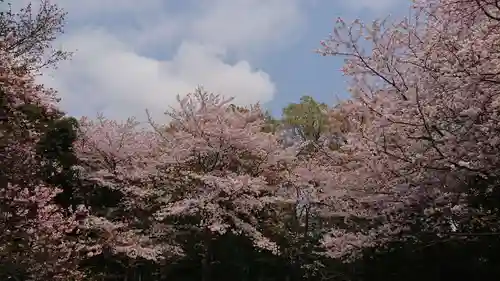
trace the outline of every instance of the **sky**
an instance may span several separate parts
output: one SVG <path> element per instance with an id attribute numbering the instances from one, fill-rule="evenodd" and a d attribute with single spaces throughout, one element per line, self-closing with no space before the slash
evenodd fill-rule
<path id="1" fill-rule="evenodd" d="M 320 41 L 328 36 L 337 17 L 352 20 L 356 18 L 368 21 L 391 14 L 395 17 L 403 17 L 409 5 L 409 0 L 183 0 L 87 0 L 83 1 L 67 0 L 52 0 L 68 12 L 65 34 L 58 38 L 55 45 L 75 53 L 71 60 L 61 63 L 56 70 L 47 71 L 40 81 L 59 91 L 62 109 L 74 116 L 95 116 L 98 111 L 111 118 L 122 119 L 132 116 L 141 119 L 145 118 L 145 109 L 150 110 L 154 118 L 161 118 L 164 111 L 177 104 L 176 97 L 191 92 L 199 85 L 208 91 L 235 98 L 234 103 L 245 105 L 259 102 L 275 115 L 279 115 L 283 107 L 292 102 L 298 102 L 302 95 L 310 95 L 320 101 L 332 104 L 337 96 L 343 98 L 348 97 L 345 79 L 340 71 L 343 58 L 323 57 L 315 53 Z"/>

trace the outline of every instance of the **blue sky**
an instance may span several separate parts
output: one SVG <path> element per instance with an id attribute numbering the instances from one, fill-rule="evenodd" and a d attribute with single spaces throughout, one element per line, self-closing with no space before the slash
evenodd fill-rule
<path id="1" fill-rule="evenodd" d="M 282 108 L 292 102 L 297 102 L 302 95 L 307 94 L 330 104 L 334 102 L 336 95 L 347 97 L 346 83 L 339 70 L 342 64 L 342 58 L 322 57 L 312 51 L 319 47 L 319 41 L 327 37 L 336 18 L 371 20 L 391 14 L 395 17 L 403 17 L 409 5 L 409 0 L 184 0 L 88 0 L 84 1 L 66 0 L 52 0 L 68 11 L 66 32 L 55 44 L 75 53 L 72 60 L 61 64 L 57 70 L 48 72 L 41 78 L 42 82 L 58 90 L 62 99 L 62 106 L 68 113 L 78 116 L 94 116 L 99 110 L 109 117 L 121 119 L 133 115 L 141 119 L 145 116 L 144 109 L 149 109 L 158 119 L 163 111 L 176 104 L 176 94 L 184 95 L 200 85 L 209 91 L 235 97 L 235 102 L 241 104 L 262 103 L 275 114 L 279 114 Z"/>

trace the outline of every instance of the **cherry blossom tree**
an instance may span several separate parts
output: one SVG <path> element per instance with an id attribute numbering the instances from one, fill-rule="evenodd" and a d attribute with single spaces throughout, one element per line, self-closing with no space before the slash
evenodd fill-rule
<path id="1" fill-rule="evenodd" d="M 79 161 L 80 178 L 87 191 L 83 197 L 89 199 L 96 196 L 95 192 L 100 193 L 109 204 L 99 205 L 88 202 L 87 205 L 92 206 L 92 212 L 85 222 L 88 231 L 97 232 L 99 239 L 99 246 L 93 255 L 98 255 L 104 250 L 117 254 L 122 253 L 132 258 L 138 257 L 155 261 L 178 251 L 173 248 L 165 248 L 170 245 L 154 241 L 168 237 L 169 229 L 155 223 L 151 219 L 157 205 L 154 200 L 164 194 L 157 189 L 162 180 L 163 176 L 158 168 L 160 164 L 159 159 L 163 152 L 159 149 L 161 142 L 157 133 L 139 126 L 140 124 L 133 119 L 129 119 L 124 122 L 119 122 L 107 119 L 100 114 L 94 121 L 84 117 L 80 122 L 79 137 L 75 144 L 75 148 Z"/>
<path id="2" fill-rule="evenodd" d="M 2 266 L 2 278 L 23 278 L 27 280 L 45 280 L 49 278 L 56 280 L 81 279 L 84 273 L 78 271 L 79 256 L 86 251 L 86 244 L 73 236 L 78 233 L 79 220 L 86 212 L 82 206 L 72 210 L 66 210 L 55 204 L 54 199 L 61 190 L 48 184 L 40 175 L 44 162 L 37 152 L 37 145 L 44 132 L 44 119 L 58 118 L 59 114 L 54 93 L 36 84 L 32 75 L 26 71 L 19 71 L 18 62 L 7 49 L 5 41 L 0 41 L 0 164 L 0 212 L 1 216 L 0 225 L 2 229 L 0 236 L 0 262 Z M 41 115 L 34 117 L 29 110 L 35 106 Z"/>
<path id="3" fill-rule="evenodd" d="M 365 24 L 356 19 L 350 27 L 340 18 L 331 36 L 322 43 L 321 55 L 345 56 L 344 74 L 350 77 L 353 101 L 341 106 L 352 128 L 342 149 L 315 157 L 314 162 L 330 160 L 327 192 L 331 193 L 331 212 L 344 212 L 349 228 L 335 228 L 325 241 L 333 256 L 339 256 L 368 245 L 375 245 L 405 234 L 409 226 L 417 220 L 423 225 L 422 231 L 431 231 L 442 236 L 457 236 L 462 222 L 472 218 L 491 222 L 489 211 L 468 207 L 467 200 L 475 187 L 470 180 L 493 180 L 498 176 L 498 134 L 499 130 L 498 59 L 499 9 L 495 1 L 479 0 L 458 1 L 448 0 L 421 0 L 414 3 L 411 17 L 389 25 L 386 21 L 375 21 L 371 24 Z M 477 192 L 493 192 L 490 187 Z M 413 214 L 427 214 L 417 219 Z M 358 222 L 362 217 L 367 223 Z"/>
<path id="4" fill-rule="evenodd" d="M 155 126 L 164 140 L 162 145 L 165 152 L 162 162 L 168 165 L 168 169 L 175 172 L 178 183 L 168 186 L 175 189 L 171 199 L 156 215 L 159 220 L 173 216 L 200 216 L 197 225 L 202 230 L 222 234 L 229 231 L 245 235 L 253 240 L 256 246 L 273 251 L 277 251 L 276 246 L 260 230 L 259 214 L 274 204 L 279 203 L 280 198 L 277 194 L 286 171 L 284 166 L 294 155 L 293 149 L 282 150 L 276 135 L 262 131 L 265 115 L 258 105 L 242 110 L 230 106 L 231 99 L 224 100 L 221 96 L 210 94 L 199 88 L 196 92 L 179 101 L 180 109 L 172 110 L 169 114 L 172 119 L 171 125 L 177 129 L 168 131 Z"/>
<path id="5" fill-rule="evenodd" d="M 49 0 L 42 0 L 35 3 L 28 1 L 23 1 L 25 3 L 18 3 L 22 1 L 18 1 L 0 0 L 0 38 L 9 38 L 5 43 L 5 50 L 13 56 L 19 63 L 18 68 L 28 68 L 33 71 L 37 71 L 43 68 L 56 66 L 61 60 L 65 60 L 69 57 L 71 53 L 53 47 L 53 42 L 63 31 L 66 13 L 60 7 Z"/>
<path id="6" fill-rule="evenodd" d="M 370 25 L 356 21 L 349 27 L 340 18 L 331 37 L 322 43 L 321 54 L 347 57 L 344 74 L 352 78 L 351 92 L 354 98 L 329 110 L 327 133 L 343 135 L 342 143 L 333 149 L 327 142 L 314 142 L 315 149 L 302 154 L 300 150 L 311 145 L 308 141 L 284 149 L 277 134 L 263 132 L 266 117 L 258 105 L 247 108 L 232 107 L 230 99 L 198 90 L 179 101 L 179 108 L 169 112 L 171 121 L 163 126 L 152 123 L 153 130 L 141 129 L 132 119 L 122 124 L 103 118 L 82 121 L 82 136 L 77 145 L 84 179 L 119 192 L 124 196 L 118 208 L 87 220 L 89 224 L 108 233 L 102 243 L 115 251 L 153 259 L 175 249 L 168 239 L 174 230 L 185 224 L 208 236 L 232 232 L 250 237 L 257 247 L 279 252 L 276 246 L 266 234 L 264 217 L 281 205 L 301 203 L 319 206 L 318 215 L 325 219 L 330 230 L 323 243 L 333 257 L 348 257 L 364 247 L 380 245 L 393 239 L 413 239 L 409 231 L 417 222 L 423 230 L 443 236 L 454 236 L 465 222 L 473 218 L 487 219 L 487 211 L 467 205 L 472 191 L 486 193 L 490 189 L 476 190 L 471 181 L 496 179 L 498 163 L 498 98 L 496 87 L 498 8 L 487 1 L 428 0 L 415 2 L 411 17 L 393 24 L 377 21 Z"/>
<path id="7" fill-rule="evenodd" d="M 96 217 L 90 216 L 87 220 L 89 229 L 100 229 L 101 237 L 112 237 L 101 241 L 101 249 L 108 248 L 116 253 L 123 252 L 132 257 L 141 257 L 156 260 L 180 251 L 170 238 L 176 235 L 172 231 L 183 227 L 182 219 L 191 219 L 191 226 L 206 237 L 231 232 L 249 237 L 256 246 L 277 253 L 277 246 L 263 233 L 263 213 L 272 213 L 272 206 L 290 203 L 284 191 L 289 166 L 294 164 L 295 148 L 283 149 L 276 135 L 262 131 L 266 116 L 259 107 L 241 108 L 230 105 L 231 99 L 226 99 L 199 89 L 194 93 L 179 101 L 179 108 L 168 113 L 171 121 L 163 126 L 151 122 L 152 128 L 145 128 L 132 119 L 120 123 L 100 116 L 96 120 L 84 119 L 80 121 L 80 138 L 75 146 L 81 165 L 81 178 L 96 184 L 97 188 L 110 188 L 119 192 L 122 196 L 120 205 Z"/>

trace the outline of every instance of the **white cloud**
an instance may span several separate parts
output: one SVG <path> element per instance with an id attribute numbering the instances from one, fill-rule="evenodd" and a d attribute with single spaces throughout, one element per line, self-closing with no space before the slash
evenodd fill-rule
<path id="1" fill-rule="evenodd" d="M 252 47 L 261 47 L 264 42 L 268 48 L 274 43 L 278 43 L 289 36 L 291 31 L 299 27 L 303 24 L 301 12 L 301 2 L 294 0 L 203 0 L 199 2 L 198 11 L 206 11 L 195 19 L 192 25 L 191 30 L 193 36 L 206 42 L 238 49 Z"/>
<path id="2" fill-rule="evenodd" d="M 202 85 L 209 91 L 235 96 L 238 103 L 245 104 L 271 100 L 276 88 L 266 73 L 253 71 L 249 63 L 243 60 L 231 65 L 223 62 L 224 51 L 215 48 L 183 41 L 172 60 L 164 61 L 142 56 L 125 44 L 104 31 L 91 30 L 79 33 L 64 40 L 68 48 L 79 48 L 72 61 L 64 62 L 51 77 L 44 77 L 44 82 L 60 91 L 63 107 L 74 115 L 93 115 L 98 110 L 116 118 L 125 118 L 132 115 L 144 119 L 145 109 L 149 109 L 157 116 L 176 103 L 177 94 L 182 95 L 192 91 L 197 85 Z"/>
<path id="3" fill-rule="evenodd" d="M 347 8 L 353 10 L 358 10 L 367 9 L 372 12 L 386 12 L 392 10 L 396 7 L 407 6 L 410 1 L 408 0 L 348 0 L 350 1 L 339 0 L 340 3 Z"/>
<path id="4" fill-rule="evenodd" d="M 277 90 L 269 75 L 262 71 L 257 71 L 249 61 L 252 53 L 258 53 L 284 41 L 300 31 L 303 23 L 299 0 L 189 0 L 185 2 L 170 0 L 151 0 L 140 2 L 128 0 L 89 0 L 85 1 L 57 0 L 60 5 L 69 12 L 70 30 L 59 42 L 67 50 L 77 50 L 72 60 L 61 64 L 58 69 L 42 78 L 43 82 L 59 90 L 63 107 L 72 115 L 94 115 L 98 111 L 103 111 L 106 115 L 117 118 L 123 118 L 133 115 L 143 118 L 146 107 L 158 115 L 175 103 L 176 95 L 190 92 L 199 85 L 203 85 L 207 90 L 236 98 L 236 102 L 243 104 L 270 101 Z M 174 52 L 158 52 L 163 47 Z M 228 62 L 228 54 L 233 54 L 231 63 Z"/>

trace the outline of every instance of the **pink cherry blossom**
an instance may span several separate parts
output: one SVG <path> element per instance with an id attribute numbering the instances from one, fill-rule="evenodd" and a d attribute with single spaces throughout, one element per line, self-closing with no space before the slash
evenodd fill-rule
<path id="1" fill-rule="evenodd" d="M 0 82 L 2 107 L 0 111 L 0 178 L 0 210 L 1 215 L 0 226 L 2 230 L 0 236 L 1 262 L 6 264 L 10 263 L 20 265 L 26 272 L 29 280 L 77 280 L 83 278 L 83 273 L 78 270 L 78 263 L 82 254 L 86 251 L 87 244 L 69 235 L 78 232 L 80 215 L 85 215 L 85 207 L 81 206 L 76 210 L 65 210 L 54 204 L 54 198 L 61 191 L 53 186 L 47 185 L 39 175 L 43 162 L 37 154 L 36 145 L 42 132 L 40 128 L 43 121 L 35 119 L 22 109 L 27 106 L 36 106 L 44 118 L 56 118 L 56 99 L 53 91 L 45 89 L 40 85 L 35 84 L 34 77 L 26 71 L 20 70 L 15 59 L 5 49 L 4 42 L 0 42 Z"/>
<path id="2" fill-rule="evenodd" d="M 350 26 L 339 20 L 330 38 L 322 42 L 321 54 L 346 57 L 346 63 L 342 72 L 352 80 L 350 90 L 353 100 L 340 106 L 332 114 L 341 109 L 346 115 L 352 129 L 347 137 L 347 144 L 338 151 L 327 153 L 331 163 L 336 163 L 336 167 L 331 169 L 332 177 L 326 190 L 347 195 L 353 204 L 348 204 L 347 214 L 385 221 L 382 225 L 368 231 L 343 233 L 335 228 L 325 242 L 331 247 L 333 256 L 339 256 L 339 249 L 347 249 L 349 253 L 356 248 L 383 242 L 404 231 L 407 222 L 399 212 L 411 206 L 426 206 L 442 215 L 443 221 L 464 202 L 467 176 L 477 176 L 486 178 L 497 173 L 499 157 L 497 143 L 500 120 L 497 104 L 499 90 L 498 71 L 500 55 L 497 45 L 500 28 L 498 15 L 500 11 L 491 1 L 416 0 L 410 17 L 394 23 L 374 21 L 371 25 L 356 21 Z M 453 231 L 448 223 L 435 225 L 433 229 L 442 235 L 449 235 Z"/>

